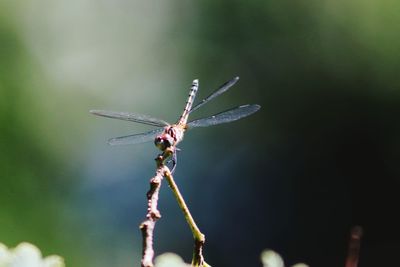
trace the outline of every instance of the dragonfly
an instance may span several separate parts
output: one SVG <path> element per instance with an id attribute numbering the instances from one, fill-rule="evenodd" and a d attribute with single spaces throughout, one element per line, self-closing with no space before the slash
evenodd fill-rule
<path id="1" fill-rule="evenodd" d="M 100 110 L 90 110 L 90 113 L 99 116 L 116 119 L 134 122 L 158 127 L 156 129 L 142 133 L 123 136 L 109 139 L 108 142 L 111 145 L 122 145 L 137 144 L 147 142 L 154 140 L 155 146 L 164 152 L 168 149 L 173 151 L 173 157 L 172 162 L 174 171 L 177 160 L 175 151 L 178 151 L 177 144 L 182 141 L 186 130 L 194 128 L 212 126 L 232 122 L 248 116 L 256 112 L 260 109 L 260 105 L 254 104 L 248 104 L 239 106 L 216 114 L 211 116 L 194 120 L 188 122 L 189 115 L 207 103 L 224 93 L 234 85 L 239 80 L 239 76 L 234 78 L 224 83 L 208 96 L 194 105 L 194 101 L 199 87 L 199 83 L 198 79 L 193 80 L 184 109 L 179 119 L 175 124 L 171 124 L 161 119 L 155 118 L 151 116 L 137 113 Z"/>

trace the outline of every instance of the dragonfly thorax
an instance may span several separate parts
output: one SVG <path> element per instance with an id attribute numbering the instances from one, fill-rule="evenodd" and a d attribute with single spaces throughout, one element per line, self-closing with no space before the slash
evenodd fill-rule
<path id="1" fill-rule="evenodd" d="M 184 129 L 183 128 L 178 126 L 179 125 L 173 125 L 165 127 L 164 132 L 156 137 L 154 142 L 155 142 L 156 147 L 163 151 L 170 147 L 174 146 L 182 140 L 183 138 Z"/>

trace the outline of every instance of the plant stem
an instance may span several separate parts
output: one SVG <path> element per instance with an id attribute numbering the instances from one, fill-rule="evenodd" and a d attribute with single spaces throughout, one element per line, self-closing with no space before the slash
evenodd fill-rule
<path id="1" fill-rule="evenodd" d="M 188 208 L 180 191 L 177 186 L 171 173 L 166 171 L 165 176 L 170 187 L 181 209 L 184 214 L 185 218 L 191 229 L 194 237 L 195 239 L 200 241 L 204 241 L 205 239 L 204 235 L 201 232 L 195 222 Z"/>
<path id="2" fill-rule="evenodd" d="M 150 189 L 146 194 L 148 202 L 148 207 L 147 211 L 146 219 L 141 223 L 140 228 L 142 232 L 143 242 L 143 247 L 141 265 L 143 267 L 154 267 L 153 260 L 154 256 L 153 241 L 153 233 L 155 225 L 157 220 L 161 218 L 161 215 L 157 207 L 158 203 L 158 199 L 161 183 L 166 172 L 169 172 L 169 170 L 164 164 L 165 161 L 169 154 L 164 153 L 156 158 L 156 162 L 157 166 L 156 175 L 150 179 Z"/>
<path id="3" fill-rule="evenodd" d="M 354 226 L 351 231 L 347 258 L 345 267 L 357 267 L 358 265 L 359 256 L 360 248 L 360 240 L 362 236 L 362 228 L 359 226 Z"/>
<path id="4" fill-rule="evenodd" d="M 163 153 L 156 158 L 157 169 L 156 174 L 150 181 L 150 189 L 147 194 L 148 204 L 148 212 L 145 220 L 140 226 L 143 238 L 143 248 L 141 264 L 142 267 L 153 267 L 154 250 L 153 247 L 153 233 L 156 221 L 161 218 L 161 214 L 157 208 L 159 191 L 163 177 L 165 177 L 178 203 L 191 230 L 195 241 L 192 262 L 192 266 L 199 267 L 211 267 L 204 260 L 202 253 L 202 251 L 205 241 L 205 236 L 201 232 L 195 222 L 186 204 L 182 195 L 179 190 L 169 169 L 165 164 L 165 162 L 173 153 L 173 149 L 166 149 Z"/>
<path id="5" fill-rule="evenodd" d="M 205 267 L 209 266 L 204 260 L 204 258 L 202 254 L 202 250 L 205 242 L 205 236 L 201 232 L 194 220 L 192 216 L 176 183 L 175 182 L 173 176 L 169 170 L 165 172 L 165 177 L 183 213 L 186 220 L 189 225 L 193 235 L 195 241 L 192 262 L 192 266 L 201 266 Z"/>

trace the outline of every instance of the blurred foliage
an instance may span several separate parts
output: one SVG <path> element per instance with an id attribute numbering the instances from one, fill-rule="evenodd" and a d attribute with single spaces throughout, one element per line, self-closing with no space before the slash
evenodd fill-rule
<path id="1" fill-rule="evenodd" d="M 263 267 L 285 267 L 284 262 L 281 256 L 276 252 L 272 250 L 264 250 L 261 254 L 261 260 L 263 264 Z M 292 266 L 293 267 L 309 267 L 309 266 L 303 263 L 298 263 Z"/>
<path id="2" fill-rule="evenodd" d="M 1 235 L 3 240 L 16 234 L 26 238 L 38 234 L 28 229 L 33 228 L 52 229 L 52 222 L 43 219 L 49 217 L 55 217 L 53 204 L 49 195 L 52 194 L 51 190 L 45 190 L 49 185 L 49 169 L 51 169 L 52 160 L 46 157 L 46 153 L 35 143 L 30 130 L 27 126 L 27 122 L 29 115 L 32 111 L 30 106 L 25 101 L 26 88 L 29 83 L 29 57 L 12 28 L 6 27 L 5 23 L 0 23 L 1 63 L 0 61 L 1 105 L 0 117 L 1 125 L 1 146 L 0 161 L 2 173 L 1 201 L 2 205 L 1 214 L 2 224 L 1 231 L 5 231 Z M 25 229 L 28 233 L 11 233 L 14 227 L 23 231 Z M 27 208 L 27 203 L 35 205 Z M 44 168 L 43 164 L 49 166 Z M 39 234 L 38 238 L 43 235 Z"/>
<path id="3" fill-rule="evenodd" d="M 46 256 L 48 257 L 43 258 L 39 249 L 33 245 L 29 243 L 22 243 L 13 249 L 9 249 L 4 245 L 0 243 L 0 266 L 3 267 L 65 267 L 64 260 L 60 257 L 56 255 Z"/>
<path id="4" fill-rule="evenodd" d="M 155 266 L 158 267 L 189 267 L 192 265 L 190 264 L 186 264 L 180 256 L 176 254 L 172 253 L 163 253 L 155 258 Z"/>
<path id="5" fill-rule="evenodd" d="M 0 166 L 1 174 L 0 199 L 0 240 L 9 245 L 15 245 L 22 241 L 27 240 L 35 243 L 44 248 L 45 253 L 52 253 L 72 249 L 71 244 L 66 243 L 69 228 L 64 228 L 63 223 L 64 206 L 61 199 L 68 185 L 60 180 L 62 164 L 61 158 L 53 157 L 54 153 L 49 151 L 47 146 L 41 146 L 36 120 L 41 118 L 35 102 L 33 102 L 35 89 L 46 88 L 46 83 L 39 67 L 31 57 L 12 22 L 9 9 L 3 7 L 0 11 L 0 148 Z M 73 265 L 83 263 L 79 259 L 67 261 Z M 73 253 L 79 255 L 79 250 Z"/>

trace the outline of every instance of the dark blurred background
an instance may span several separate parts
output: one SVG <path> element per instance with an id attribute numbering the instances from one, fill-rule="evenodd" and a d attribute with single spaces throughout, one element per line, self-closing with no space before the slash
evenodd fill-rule
<path id="1" fill-rule="evenodd" d="M 399 77 L 400 57 L 400 3 L 391 0 L 369 1 L 201 1 L 197 3 L 178 1 L 64 1 L 37 0 L 33 1 L 1 1 L 0 9 L 0 242 L 12 247 L 23 241 L 33 242 L 46 255 L 55 253 L 64 257 L 68 266 L 140 266 L 141 238 L 138 227 L 146 212 L 146 194 L 149 179 L 153 174 L 156 149 L 151 143 L 121 147 L 110 147 L 106 143 L 107 138 L 149 130 L 146 126 L 94 117 L 87 112 L 91 109 L 106 109 L 144 113 L 174 122 L 181 112 L 192 80 L 200 78 L 199 98 L 204 97 L 225 81 L 237 75 L 241 77 L 239 83 L 224 96 L 196 112 L 193 117 L 205 116 L 240 104 L 257 103 L 263 107 L 258 113 L 240 122 L 188 132 L 182 145 L 175 177 L 198 224 L 207 238 L 205 253 L 207 262 L 214 266 L 261 266 L 259 255 L 264 248 L 274 249 L 283 256 L 287 265 L 303 261 L 311 266 L 344 266 L 350 230 L 355 224 L 364 227 L 359 267 L 394 266 L 396 253 L 400 248 L 399 211 L 400 191 L 400 81 Z M 157 224 L 155 234 L 156 253 L 176 252 L 190 262 L 192 247 L 191 233 L 166 183 L 161 190 L 159 207 L 163 217 Z"/>

